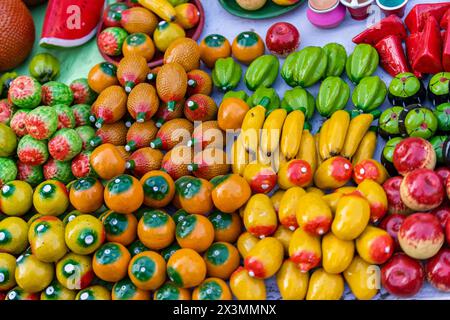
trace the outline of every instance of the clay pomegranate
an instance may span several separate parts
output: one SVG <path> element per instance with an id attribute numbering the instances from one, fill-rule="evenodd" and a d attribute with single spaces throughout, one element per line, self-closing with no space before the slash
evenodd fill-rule
<path id="1" fill-rule="evenodd" d="M 127 142 L 125 146 L 125 151 L 133 151 L 139 148 L 147 147 L 151 141 L 155 139 L 158 130 L 155 123 L 151 120 L 144 122 L 136 122 L 132 124 L 128 131 L 126 135 L 126 140 Z"/>
<path id="2" fill-rule="evenodd" d="M 110 143 L 117 146 L 120 145 L 124 145 L 126 142 L 127 128 L 122 120 L 111 124 L 106 124 L 96 131 L 95 137 L 90 140 L 89 143 L 91 147 L 96 147 L 102 144 L 106 143 Z"/>
<path id="3" fill-rule="evenodd" d="M 404 203 L 401 198 L 400 193 L 400 186 L 403 179 L 400 175 L 396 177 L 394 177 L 387 179 L 383 185 L 383 188 L 386 194 L 388 201 L 388 210 L 389 214 L 407 214 L 411 212 L 411 211 Z"/>
<path id="4" fill-rule="evenodd" d="M 450 175 L 450 168 L 448 167 L 442 167 L 435 169 L 436 174 L 440 177 L 443 184 L 445 185 L 447 179 Z"/>
<path id="5" fill-rule="evenodd" d="M 126 112 L 126 108 L 127 96 L 124 90 L 119 86 L 114 85 L 109 87 L 102 91 L 93 105 L 92 104 L 91 111 L 94 117 L 90 120 L 96 120 L 95 124 L 98 129 L 105 123 L 113 123 L 118 121 L 124 116 Z"/>
<path id="6" fill-rule="evenodd" d="M 381 279 L 383 287 L 391 294 L 401 297 L 409 297 L 413 296 L 421 290 L 424 280 L 425 274 L 421 264 L 416 260 L 413 259 L 402 253 L 397 253 L 381 268 Z"/>
<path id="7" fill-rule="evenodd" d="M 394 149 L 393 162 L 394 165 L 399 174 L 406 175 L 407 173 L 420 168 L 434 169 L 436 162 L 436 154 L 431 143 L 424 139 L 415 137 L 409 137 L 399 142 Z"/>
<path id="8" fill-rule="evenodd" d="M 426 211 L 431 210 L 439 206 L 442 202 L 444 198 L 444 188 L 438 175 L 433 171 L 429 169 L 416 169 L 405 176 L 400 186 L 400 195 L 402 200 L 406 205 L 408 207 L 416 211 Z"/>
<path id="9" fill-rule="evenodd" d="M 415 213 L 406 218 L 399 229 L 398 238 L 402 250 L 409 256 L 416 259 L 427 259 L 434 256 L 442 246 L 444 242 L 444 233 L 438 219 L 434 215 L 427 213 Z"/>
<path id="10" fill-rule="evenodd" d="M 401 214 L 391 214 L 387 216 L 386 216 L 381 222 L 379 226 L 383 229 L 386 230 L 393 239 L 395 243 L 396 250 L 402 249 L 400 247 L 400 245 L 398 239 L 398 232 L 401 226 L 406 218 L 406 216 Z"/>
<path id="11" fill-rule="evenodd" d="M 150 71 L 145 58 L 141 56 L 132 54 L 122 58 L 118 66 L 117 71 L 117 77 L 120 83 L 124 88 L 127 93 L 130 93 L 131 91 L 136 85 L 145 81 Z"/>
<path id="12" fill-rule="evenodd" d="M 428 261 L 425 269 L 428 281 L 436 288 L 441 291 L 450 292 L 450 249 L 445 248 L 441 250 L 438 254 Z"/>
<path id="13" fill-rule="evenodd" d="M 142 122 L 150 120 L 156 112 L 158 108 L 159 104 L 159 99 L 156 92 L 155 88 L 151 85 L 146 83 L 141 83 L 132 89 L 129 95 L 127 103 L 127 107 L 128 111 L 132 118 L 138 122 Z"/>

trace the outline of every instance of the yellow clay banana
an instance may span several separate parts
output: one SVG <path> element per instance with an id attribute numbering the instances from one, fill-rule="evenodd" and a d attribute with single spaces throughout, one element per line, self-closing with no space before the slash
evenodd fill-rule
<path id="1" fill-rule="evenodd" d="M 363 160 L 368 159 L 372 159 L 373 156 L 375 151 L 376 147 L 377 140 L 376 133 L 372 131 L 368 131 L 364 136 L 360 143 L 356 152 L 352 158 L 352 163 L 354 167 L 356 165 Z"/>
<path id="2" fill-rule="evenodd" d="M 330 122 L 330 118 L 323 123 L 323 124 L 318 135 L 319 135 L 318 140 L 318 149 L 320 156 L 321 160 L 325 160 L 331 157 L 329 150 L 328 151 L 327 140 L 328 130 Z"/>
<path id="3" fill-rule="evenodd" d="M 284 157 L 289 160 L 295 157 L 298 152 L 300 146 L 304 123 L 305 118 L 304 113 L 298 110 L 294 110 L 287 115 L 282 128 L 281 142 L 280 145 L 281 152 Z"/>
<path id="4" fill-rule="evenodd" d="M 263 126 L 265 118 L 266 109 L 262 106 L 258 105 L 247 112 L 244 118 L 241 128 L 241 134 L 243 143 L 246 149 L 253 152 L 257 152 L 259 144 L 259 139 L 260 131 Z"/>
<path id="5" fill-rule="evenodd" d="M 233 173 L 238 174 L 242 176 L 246 166 L 249 162 L 249 154 L 246 150 L 239 135 L 239 137 L 234 141 L 232 148 L 232 161 L 233 159 L 232 167 L 232 171 Z"/>
<path id="6" fill-rule="evenodd" d="M 368 130 L 373 120 L 373 115 L 369 113 L 365 114 L 361 114 L 352 119 L 350 122 L 345 141 L 344 146 L 341 151 L 341 155 L 349 159 L 354 155 L 361 141 Z"/>
<path id="7" fill-rule="evenodd" d="M 138 0 L 139 4 L 148 9 L 157 15 L 162 19 L 166 21 L 171 22 L 175 21 L 176 17 L 176 12 L 173 6 L 166 0 Z"/>
<path id="8" fill-rule="evenodd" d="M 330 118 L 330 121 L 327 132 L 327 140 L 326 138 L 327 149 L 331 156 L 339 155 L 344 145 L 350 121 L 350 117 L 349 113 L 343 110 L 339 110 L 334 112 Z"/>
<path id="9" fill-rule="evenodd" d="M 313 136 L 310 132 L 309 130 L 303 130 L 303 134 L 302 132 L 300 147 L 296 157 L 298 159 L 304 160 L 310 164 L 312 171 L 313 175 L 317 167 L 317 158 L 315 141 Z"/>
<path id="10" fill-rule="evenodd" d="M 266 119 L 263 125 L 263 129 L 261 135 L 260 147 L 262 152 L 269 156 L 279 147 L 281 132 L 287 113 L 286 109 L 277 109 L 272 111 Z"/>

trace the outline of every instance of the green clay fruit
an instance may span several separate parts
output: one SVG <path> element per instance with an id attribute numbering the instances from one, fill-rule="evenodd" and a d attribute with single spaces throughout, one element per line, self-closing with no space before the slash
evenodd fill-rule
<path id="1" fill-rule="evenodd" d="M 434 111 L 434 113 L 438 121 L 438 130 L 442 132 L 446 132 L 450 131 L 450 103 L 445 103 L 438 105 Z"/>
<path id="2" fill-rule="evenodd" d="M 71 161 L 58 161 L 53 159 L 49 159 L 43 167 L 44 178 L 47 180 L 57 180 L 65 184 L 69 183 L 70 181 L 74 180 L 74 176 L 71 170 Z"/>
<path id="3" fill-rule="evenodd" d="M 66 105 L 62 104 L 59 104 L 54 106 L 54 108 L 57 114 L 58 120 L 57 128 L 58 130 L 64 128 L 74 128 L 76 124 L 75 117 L 72 108 Z"/>
<path id="4" fill-rule="evenodd" d="M 128 34 L 123 28 L 117 27 L 110 27 L 103 30 L 99 35 L 97 41 L 100 52 L 106 55 L 111 56 L 118 56 L 122 54 L 122 47 L 125 40 Z"/>
<path id="5" fill-rule="evenodd" d="M 327 56 L 327 66 L 326 71 L 324 77 L 335 76 L 340 76 L 345 68 L 347 58 L 347 54 L 344 46 L 340 44 L 336 43 L 329 43 L 323 47 L 323 49 Z"/>
<path id="6" fill-rule="evenodd" d="M 68 161 L 72 159 L 81 152 L 82 148 L 82 141 L 76 130 L 64 128 L 57 131 L 49 141 L 48 144 L 48 149 L 51 156 L 55 159 L 61 161 Z"/>
<path id="7" fill-rule="evenodd" d="M 430 143 L 431 143 L 436 153 L 436 160 L 438 164 L 444 164 L 445 161 L 443 151 L 445 142 L 448 137 L 444 135 L 440 135 L 438 136 L 434 136 L 434 137 L 430 139 Z"/>
<path id="8" fill-rule="evenodd" d="M 423 102 L 426 97 L 426 90 L 421 80 L 418 79 L 414 74 L 410 73 L 400 73 L 392 80 L 389 86 L 388 93 L 388 99 L 392 105 L 402 106 L 405 107 L 412 104 L 419 103 Z"/>
<path id="9" fill-rule="evenodd" d="M 13 71 L 14 72 L 7 72 L 3 74 L 0 78 L 0 97 L 4 98 L 7 97 L 10 86 L 13 80 L 18 77 L 18 74 L 17 73 Z"/>
<path id="10" fill-rule="evenodd" d="M 48 53 L 41 53 L 34 56 L 31 61 L 29 65 L 29 71 L 31 76 L 35 78 L 41 83 L 45 83 L 49 81 L 55 80 L 59 75 L 60 71 L 60 64 L 57 58 L 52 55 Z"/>
<path id="11" fill-rule="evenodd" d="M 403 136 L 418 137 L 426 139 L 432 138 L 437 130 L 438 125 L 438 121 L 436 117 L 433 112 L 429 109 L 420 105 L 411 105 L 405 108 L 404 108 L 399 117 L 399 125 L 400 131 Z"/>
<path id="12" fill-rule="evenodd" d="M 26 164 L 20 161 L 19 160 L 17 164 L 18 170 L 18 174 L 17 179 L 26 182 L 32 186 L 33 187 L 35 187 L 44 181 L 43 168 L 40 164 L 35 166 Z"/>
<path id="13" fill-rule="evenodd" d="M 54 81 L 50 81 L 42 86 L 42 100 L 45 105 L 52 106 L 59 104 L 71 105 L 73 101 L 73 94 L 70 88 L 66 84 L 59 82 Z"/>
<path id="14" fill-rule="evenodd" d="M 329 117 L 336 111 L 344 109 L 349 99 L 350 95 L 350 87 L 345 81 L 338 77 L 327 77 L 322 83 L 319 89 L 319 92 L 317 96 L 316 105 L 317 110 L 322 117 Z"/>
<path id="15" fill-rule="evenodd" d="M 48 139 L 56 132 L 58 125 L 58 116 L 56 110 L 52 107 L 45 106 L 41 106 L 34 109 L 28 113 L 25 123 L 26 127 L 27 133 L 34 138 L 40 140 Z"/>
<path id="16" fill-rule="evenodd" d="M 0 99 L 0 123 L 2 123 L 8 125 L 9 125 L 11 120 L 13 116 L 15 111 L 15 107 L 6 99 L 2 99 L 1 101 Z"/>
<path id="17" fill-rule="evenodd" d="M 75 80 L 71 82 L 70 86 L 69 86 L 73 94 L 74 98 L 73 104 L 87 104 L 91 105 L 96 99 L 98 95 L 97 94 L 96 92 L 91 89 L 86 78 L 81 78 Z"/>
<path id="18" fill-rule="evenodd" d="M 313 116 L 315 109 L 315 101 L 313 96 L 307 90 L 300 87 L 296 87 L 292 89 L 285 91 L 285 93 L 281 103 L 281 108 L 283 108 L 290 112 L 294 110 L 298 110 L 302 111 L 305 115 L 305 119 L 308 120 Z"/>
<path id="19" fill-rule="evenodd" d="M 8 92 L 8 97 L 9 101 L 19 108 L 32 109 L 36 107 L 41 103 L 42 93 L 42 88 L 39 82 L 35 79 L 31 77 L 27 76 L 19 76 L 12 81 Z"/>
<path id="20" fill-rule="evenodd" d="M 12 129 L 6 125 L 1 123 L 0 126 L 0 157 L 7 157 L 13 155 L 14 151 L 16 150 L 17 144 L 17 139 L 16 135 Z"/>
<path id="21" fill-rule="evenodd" d="M 247 104 L 248 104 L 250 108 L 252 108 L 262 103 L 263 99 L 268 100 L 267 107 L 265 104 L 266 111 L 267 109 L 266 113 L 268 113 L 280 107 L 280 99 L 278 95 L 276 90 L 272 88 L 259 87 L 247 100 Z"/>
<path id="22" fill-rule="evenodd" d="M 140 240 L 136 240 L 127 247 L 129 248 L 127 248 L 133 258 L 136 255 L 145 251 L 149 251 L 150 249 L 147 248 Z"/>
<path id="23" fill-rule="evenodd" d="M 370 76 L 362 79 L 359 83 L 355 88 L 352 95 L 352 101 L 354 105 L 358 110 L 362 110 L 364 112 L 370 112 L 378 108 L 385 101 L 387 90 L 385 83 L 377 76 Z"/>
<path id="24" fill-rule="evenodd" d="M 76 126 L 80 126 L 89 125 L 91 124 L 90 118 L 91 114 L 91 107 L 87 104 L 76 104 L 71 107 L 75 118 Z"/>
<path id="25" fill-rule="evenodd" d="M 27 135 L 20 139 L 17 149 L 17 155 L 20 161 L 26 164 L 35 166 L 44 164 L 48 159 L 49 155 L 46 140 L 38 140 L 34 138 L 29 135 Z"/>
<path id="26" fill-rule="evenodd" d="M 13 116 L 10 122 L 10 126 L 11 128 L 15 133 L 18 137 L 22 137 L 26 135 L 28 133 L 26 127 L 26 122 L 27 116 L 30 111 L 29 109 L 19 109 Z"/>
<path id="27" fill-rule="evenodd" d="M 376 70 L 378 66 L 379 62 L 379 56 L 375 48 L 368 44 L 358 44 L 348 58 L 346 62 L 346 72 L 348 77 L 353 83 L 357 84 L 364 78 L 372 75 Z"/>
<path id="28" fill-rule="evenodd" d="M 89 142 L 91 139 L 95 137 L 96 130 L 90 126 L 84 125 L 86 126 L 82 126 L 75 128 L 76 133 L 77 132 L 80 137 L 82 141 L 82 146 L 83 150 L 87 150 L 92 149 L 92 147 Z"/>
<path id="29" fill-rule="evenodd" d="M 388 139 L 400 135 L 399 122 L 400 113 L 403 111 L 403 107 L 394 106 L 394 107 L 386 109 L 381 115 L 379 119 L 378 126 L 378 132 L 383 138 Z"/>
<path id="30" fill-rule="evenodd" d="M 450 102 L 450 72 L 442 72 L 436 74 L 430 79 L 428 87 L 428 95 L 434 106 L 436 106 L 446 102 Z"/>
<path id="31" fill-rule="evenodd" d="M 90 164 L 90 157 L 92 153 L 93 152 L 89 150 L 85 150 L 72 159 L 71 168 L 73 174 L 76 178 L 91 177 L 96 177 L 97 175 L 93 169 Z"/>
<path id="32" fill-rule="evenodd" d="M 1 186 L 6 183 L 12 181 L 16 179 L 18 171 L 15 161 L 9 158 L 1 157 L 0 158 L 0 169 L 1 167 L 0 174 L 0 186 Z"/>
<path id="33" fill-rule="evenodd" d="M 391 176 L 393 176 L 397 175 L 397 172 L 393 164 L 393 157 L 395 148 L 397 144 L 401 142 L 404 139 L 400 137 L 396 137 L 387 141 L 382 151 L 381 157 L 381 161 L 383 165 L 388 171 Z"/>

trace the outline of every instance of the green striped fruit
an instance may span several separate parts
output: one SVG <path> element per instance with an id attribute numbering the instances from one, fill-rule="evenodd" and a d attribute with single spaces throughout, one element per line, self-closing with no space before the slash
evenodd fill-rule
<path id="1" fill-rule="evenodd" d="M 44 176 L 46 180 L 56 180 L 60 181 L 65 184 L 69 183 L 71 181 L 75 178 L 71 170 L 71 161 L 59 161 L 54 159 L 50 159 L 43 165 L 43 170 Z"/>
<path id="2" fill-rule="evenodd" d="M 38 140 L 34 138 L 29 135 L 25 135 L 19 142 L 17 149 L 17 153 L 19 160 L 25 164 L 34 166 L 38 165 L 42 165 L 48 160 L 49 154 L 46 141 L 44 140 Z"/>
<path id="3" fill-rule="evenodd" d="M 59 104 L 71 105 L 73 101 L 73 93 L 67 85 L 63 83 L 54 81 L 50 81 L 42 86 L 42 101 L 45 105 L 52 106 Z"/>
<path id="4" fill-rule="evenodd" d="M 61 161 L 68 161 L 72 159 L 81 152 L 82 148 L 82 141 L 80 137 L 77 132 L 73 129 L 64 128 L 57 131 L 49 141 L 48 144 L 48 149 L 51 156 L 55 159 Z"/>
<path id="5" fill-rule="evenodd" d="M 122 54 L 122 47 L 125 40 L 128 34 L 123 28 L 117 27 L 110 27 L 103 30 L 99 35 L 97 40 L 99 49 L 101 52 L 109 56 L 118 56 Z"/>
<path id="6" fill-rule="evenodd" d="M 57 128 L 58 130 L 64 128 L 75 128 L 76 123 L 74 114 L 72 108 L 66 105 L 62 104 L 58 104 L 53 107 L 55 110 L 57 114 L 58 118 L 58 123 Z"/>
<path id="7" fill-rule="evenodd" d="M 18 172 L 18 170 L 15 161 L 9 158 L 4 157 L 0 157 L 0 169 L 1 167 L 0 174 L 0 186 L 1 186 L 6 183 L 12 181 L 16 179 Z"/>
<path id="8" fill-rule="evenodd" d="M 76 104 L 71 107 L 75 118 L 76 126 L 80 126 L 89 125 L 91 124 L 90 118 L 91 114 L 91 107 L 87 104 Z"/>
<path id="9" fill-rule="evenodd" d="M 32 186 L 33 187 L 37 186 L 39 184 L 44 180 L 43 169 L 42 165 L 29 165 L 24 163 L 20 161 L 17 162 L 18 173 L 17 178 L 22 181 L 26 182 Z"/>
<path id="10" fill-rule="evenodd" d="M 28 113 L 25 123 L 28 134 L 34 138 L 39 140 L 43 140 L 48 139 L 56 132 L 58 125 L 58 115 L 55 108 L 46 106 L 41 106 L 34 109 Z"/>
<path id="11" fill-rule="evenodd" d="M 36 107 L 41 103 L 42 93 L 42 88 L 39 82 L 35 79 L 31 77 L 27 76 L 19 76 L 12 81 L 8 92 L 8 97 L 9 101 L 19 108 L 32 109 Z"/>
<path id="12" fill-rule="evenodd" d="M 90 105 L 93 104 L 97 97 L 98 96 L 96 92 L 91 89 L 86 78 L 79 78 L 81 79 L 77 79 L 73 80 L 69 86 L 73 94 L 74 98 L 73 102 L 75 103 L 73 104 L 86 104 Z"/>

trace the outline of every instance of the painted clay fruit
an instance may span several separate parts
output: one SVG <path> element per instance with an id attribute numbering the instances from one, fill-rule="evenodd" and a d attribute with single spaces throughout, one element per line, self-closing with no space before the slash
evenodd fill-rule
<path id="1" fill-rule="evenodd" d="M 187 90 L 187 81 L 188 81 L 186 72 L 182 65 L 172 62 L 163 65 L 159 71 L 157 75 L 156 82 L 156 88 L 159 96 L 162 101 L 168 104 L 168 109 L 172 111 L 174 110 L 177 101 L 179 101 L 184 98 Z"/>
<path id="2" fill-rule="evenodd" d="M 244 205 L 251 196 L 251 190 L 248 184 L 245 179 L 240 176 L 236 174 L 229 174 L 216 177 L 210 180 L 213 185 L 212 199 L 215 206 L 220 210 L 226 213 L 230 213 L 234 212 Z"/>
<path id="3" fill-rule="evenodd" d="M 264 54 L 265 46 L 262 40 L 259 35 L 254 32 L 250 31 L 246 31 L 241 33 L 237 35 L 233 42 L 232 47 L 232 52 L 234 57 L 239 61 L 245 64 L 249 64 L 258 57 Z"/>
<path id="4" fill-rule="evenodd" d="M 128 129 L 123 121 L 119 121 L 111 124 L 105 124 L 95 132 L 95 136 L 91 138 L 88 142 L 90 147 L 96 147 L 102 144 L 110 143 L 116 146 L 124 145 L 126 142 L 126 137 Z M 75 130 L 78 132 L 78 128 Z"/>
<path id="5" fill-rule="evenodd" d="M 398 237 L 400 245 L 404 252 L 411 257 L 417 259 L 427 259 L 432 257 L 437 253 L 444 243 L 444 233 L 438 219 L 434 215 L 427 213 L 415 213 L 406 218 L 402 224 L 398 233 Z"/>
<path id="6" fill-rule="evenodd" d="M 184 110 L 184 114 L 187 119 L 193 122 L 196 121 L 206 121 L 215 119 L 217 114 L 218 109 L 214 100 L 210 97 L 206 95 L 202 94 L 194 94 L 187 99 L 185 103 Z"/>
<path id="7" fill-rule="evenodd" d="M 145 81 L 150 71 L 145 58 L 141 56 L 137 55 L 129 55 L 121 59 L 117 69 L 117 77 L 120 83 L 124 88 L 127 93 L 130 93 L 131 91 L 136 85 Z"/>
<path id="8" fill-rule="evenodd" d="M 195 69 L 187 73 L 188 81 L 187 96 L 191 96 L 195 94 L 203 94 L 209 96 L 212 91 L 212 80 L 208 73 L 199 69 Z"/>
<path id="9" fill-rule="evenodd" d="M 391 294 L 401 297 L 409 297 L 413 296 L 419 292 L 424 282 L 425 273 L 420 262 L 409 257 L 403 253 L 397 253 L 381 268 L 381 279 L 383 287 Z"/>
<path id="10" fill-rule="evenodd" d="M 16 107 L 11 104 L 7 99 L 1 99 L 0 102 L 0 123 L 4 124 L 9 125 L 12 118 L 16 110 Z"/>
<path id="11" fill-rule="evenodd" d="M 179 38 L 172 42 L 167 49 L 164 54 L 164 63 L 178 63 L 188 72 L 192 70 L 200 68 L 200 50 L 197 42 L 189 38 Z"/>
<path id="12" fill-rule="evenodd" d="M 439 253 L 427 262 L 426 269 L 426 273 L 428 281 L 436 288 L 441 291 L 448 292 L 450 291 L 450 249 L 442 249 Z"/>
<path id="13" fill-rule="evenodd" d="M 13 155 L 14 151 L 16 150 L 17 144 L 17 138 L 14 132 L 11 128 L 6 125 L 2 123 L 1 125 L 0 123 L 0 157 L 7 157 Z"/>
<path id="14" fill-rule="evenodd" d="M 429 169 L 416 169 L 405 176 L 400 186 L 400 195 L 402 200 L 406 205 L 408 207 L 416 211 L 426 211 L 431 210 L 439 206 L 443 201 L 445 192 L 441 181 L 438 175 L 433 171 Z"/>
<path id="15" fill-rule="evenodd" d="M 212 69 L 214 66 L 216 61 L 220 58 L 228 58 L 231 54 L 231 46 L 228 40 L 223 36 L 219 34 L 210 34 L 204 38 L 201 42 L 199 46 L 200 47 L 201 59 L 205 64 L 208 68 Z"/>
<path id="16" fill-rule="evenodd" d="M 124 116 L 126 112 L 126 108 L 127 96 L 125 90 L 119 86 L 115 85 L 109 87 L 102 91 L 93 105 L 92 104 L 91 110 L 93 118 L 91 118 L 96 120 L 96 127 L 99 128 L 105 123 L 111 124 L 120 120 Z"/>
<path id="17" fill-rule="evenodd" d="M 73 174 L 76 178 L 79 178 L 91 176 L 97 176 L 90 164 L 90 158 L 92 153 L 93 152 L 89 150 L 85 150 L 72 159 L 71 165 L 71 169 Z"/>
<path id="18" fill-rule="evenodd" d="M 57 131 L 48 142 L 48 149 L 51 156 L 55 159 L 61 161 L 68 161 L 72 159 L 81 152 L 82 148 L 82 141 L 77 132 L 73 129 L 64 128 Z"/>
<path id="19" fill-rule="evenodd" d="M 208 180 L 210 180 L 218 176 L 226 174 L 230 171 L 230 166 L 227 162 L 227 154 L 220 148 L 208 148 L 194 155 L 193 163 L 189 164 L 187 168 L 192 172 L 194 176 Z"/>
<path id="20" fill-rule="evenodd" d="M 0 72 L 15 68 L 26 59 L 32 49 L 35 37 L 35 29 L 33 19 L 28 9 L 21 1 L 9 0 L 4 0 L 0 9 L 0 16 L 7 18 L 2 20 L 0 27 L 2 31 L 0 38 L 2 45 L 0 52 Z"/>
<path id="21" fill-rule="evenodd" d="M 192 122 L 186 119 L 181 118 L 177 119 L 174 119 L 167 122 L 162 125 L 157 134 L 155 139 L 150 143 L 150 147 L 157 149 L 168 150 L 172 149 L 179 144 L 188 141 L 194 129 Z"/>
<path id="22" fill-rule="evenodd" d="M 92 67 L 88 74 L 88 79 L 87 79 L 89 86 L 93 90 L 97 93 L 99 93 L 105 89 L 111 86 L 119 84 L 119 82 L 116 76 L 117 68 L 114 64 L 106 62 L 102 62 Z"/>
<path id="23" fill-rule="evenodd" d="M 177 180 L 178 178 L 191 174 L 187 167 L 193 160 L 193 149 L 190 147 L 180 145 L 182 146 L 177 146 L 172 149 L 165 154 L 162 160 L 161 164 L 161 168 L 165 171 L 171 176 L 173 180 Z"/>
<path id="24" fill-rule="evenodd" d="M 20 108 L 28 109 L 32 109 L 36 107 L 40 104 L 42 96 L 42 88 L 38 81 L 32 77 L 26 76 L 19 76 L 12 81 L 9 88 L 8 93 L 8 100 L 15 105 Z"/>
<path id="25" fill-rule="evenodd" d="M 25 123 L 28 134 L 34 138 L 40 140 L 48 139 L 56 132 L 58 125 L 58 115 L 54 107 L 42 106 L 31 110 L 27 116 Z"/>
<path id="26" fill-rule="evenodd" d="M 140 183 L 142 184 L 144 192 L 144 204 L 151 207 L 158 208 L 164 207 L 168 205 L 173 198 L 175 193 L 175 186 L 173 180 L 168 173 L 160 170 L 154 170 L 149 172 L 148 172 L 141 178 Z"/>
<path id="27" fill-rule="evenodd" d="M 158 20 L 154 13 L 142 7 L 134 7 L 124 10 L 121 14 L 121 24 L 124 29 L 130 34 L 137 33 L 152 34 L 157 26 Z"/>
<path id="28" fill-rule="evenodd" d="M 394 165 L 398 172 L 402 175 L 404 175 L 411 171 L 415 169 L 421 168 L 434 169 L 436 162 L 436 154 L 434 150 L 432 145 L 426 139 L 410 137 L 402 140 L 396 146 L 394 151 L 393 160 Z"/>
<path id="29" fill-rule="evenodd" d="M 394 251 L 394 242 L 391 236 L 385 230 L 375 227 L 371 226 L 367 226 L 363 233 L 356 239 L 356 248 L 359 255 L 367 262 L 373 264 L 383 264 L 390 258 Z"/>
<path id="30" fill-rule="evenodd" d="M 27 116 L 30 111 L 31 110 L 25 109 L 20 109 L 16 111 L 16 112 L 12 117 L 9 125 L 10 127 L 18 137 L 22 137 L 26 135 L 27 135 L 26 124 L 25 126 Z"/>
<path id="31" fill-rule="evenodd" d="M 145 83 L 140 83 L 133 88 L 130 93 L 127 102 L 127 108 L 132 118 L 138 122 L 142 122 L 150 120 L 157 111 L 159 106 L 159 99 L 155 89 L 152 85 Z"/>
<path id="32" fill-rule="evenodd" d="M 103 204 L 103 197 L 104 189 L 102 184 L 97 180 L 91 177 L 76 180 L 70 189 L 69 196 L 70 201 L 74 208 L 82 213 L 86 213 L 86 214 L 94 212 L 100 208 Z"/>
<path id="33" fill-rule="evenodd" d="M 129 175 L 122 174 L 109 181 L 105 188 L 104 193 L 104 200 L 107 206 L 112 210 L 119 213 L 128 214 L 133 212 L 137 210 L 143 204 L 144 195 L 142 186 L 137 179 Z"/>
<path id="34" fill-rule="evenodd" d="M 73 94 L 69 87 L 65 84 L 60 82 L 55 81 L 51 81 L 46 83 L 42 87 L 42 102 L 44 105 L 53 106 L 59 104 L 71 105 L 73 101 Z"/>
<path id="35" fill-rule="evenodd" d="M 97 39 L 98 47 L 100 52 L 106 55 L 111 56 L 117 56 L 121 55 L 122 51 L 122 47 L 125 40 L 128 34 L 123 28 L 117 27 L 110 27 L 103 30 L 99 35 Z"/>
<path id="36" fill-rule="evenodd" d="M 89 104 L 89 105 L 93 103 L 97 97 L 97 93 L 89 86 L 88 81 L 86 78 L 80 78 L 72 81 L 69 87 L 73 93 L 74 99 L 74 104 Z"/>
<path id="37" fill-rule="evenodd" d="M 380 224 L 379 227 L 387 231 L 392 238 L 393 238 L 396 245 L 396 249 L 398 250 L 400 249 L 400 245 L 398 239 L 398 232 L 401 226 L 406 218 L 406 215 L 399 214 L 393 213 L 395 214 L 390 214 L 383 219 Z"/>
<path id="38" fill-rule="evenodd" d="M 127 161 L 126 166 L 127 169 L 132 171 L 134 176 L 141 177 L 145 174 L 150 171 L 159 169 L 161 166 L 161 162 L 163 157 L 163 153 L 159 150 L 154 149 L 149 147 L 145 147 L 137 150 L 132 154 Z"/>
<path id="39" fill-rule="evenodd" d="M 300 35 L 298 29 L 293 25 L 289 23 L 285 22 L 279 22 L 272 25 L 268 30 L 266 36 L 266 44 L 268 49 L 274 54 L 284 57 L 297 50 L 300 44 Z"/>
<path id="40" fill-rule="evenodd" d="M 37 212 L 41 214 L 49 215 L 54 216 L 58 216 L 65 212 L 69 205 L 69 197 L 67 189 L 65 185 L 58 181 L 54 180 L 48 180 L 43 182 L 36 187 L 34 191 L 33 198 L 33 205 Z"/>
<path id="41" fill-rule="evenodd" d="M 45 180 L 57 180 L 65 184 L 66 184 L 74 180 L 74 177 L 71 170 L 71 161 L 59 161 L 51 158 L 44 164 L 43 168 L 43 172 Z"/>
<path id="42" fill-rule="evenodd" d="M 73 110 L 68 106 L 63 104 L 60 104 L 53 106 L 57 115 L 58 119 L 57 124 L 57 129 L 68 128 L 74 128 L 76 124 L 75 116 L 74 115 Z"/>
<path id="43" fill-rule="evenodd" d="M 45 141 L 37 140 L 26 134 L 19 142 L 17 149 L 17 155 L 20 161 L 25 164 L 30 165 L 40 165 L 44 164 L 47 160 L 49 156 L 47 145 Z"/>
<path id="44" fill-rule="evenodd" d="M 94 171 L 103 179 L 110 179 L 121 174 L 126 170 L 125 165 L 126 163 L 119 152 L 114 145 L 110 144 L 102 144 L 93 151 L 90 157 L 90 163 Z"/>
<path id="45" fill-rule="evenodd" d="M 389 214 L 406 214 L 410 212 L 410 210 L 405 204 L 402 200 L 400 194 L 400 186 L 402 182 L 403 178 L 401 176 L 397 176 L 388 179 L 384 182 L 383 187 L 387 197 L 388 203 L 388 210 Z"/>
<path id="46" fill-rule="evenodd" d="M 155 139 L 158 130 L 155 124 L 152 120 L 142 122 L 136 122 L 131 125 L 127 132 L 126 137 L 127 142 L 125 146 L 125 151 L 133 151 L 140 148 L 147 147 L 151 141 Z"/>

